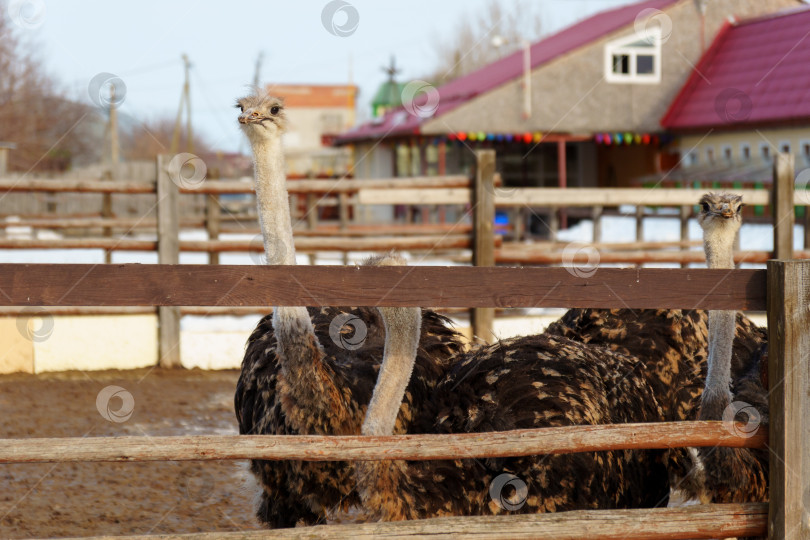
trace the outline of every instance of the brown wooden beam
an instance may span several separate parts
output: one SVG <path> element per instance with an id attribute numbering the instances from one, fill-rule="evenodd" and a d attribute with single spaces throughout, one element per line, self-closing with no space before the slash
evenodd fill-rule
<path id="1" fill-rule="evenodd" d="M 57 305 L 137 306 L 142 305 L 187 306 L 345 305 L 360 306 L 509 307 L 557 307 L 726 309 L 765 310 L 766 270 L 659 269 L 655 268 L 632 269 L 598 268 L 590 277 L 578 277 L 574 268 L 378 267 L 209 265 L 89 264 L 0 264 L 0 305 L 44 306 Z"/>

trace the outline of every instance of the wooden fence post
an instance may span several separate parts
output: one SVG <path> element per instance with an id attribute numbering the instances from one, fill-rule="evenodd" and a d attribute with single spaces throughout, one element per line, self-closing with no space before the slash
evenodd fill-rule
<path id="1" fill-rule="evenodd" d="M 602 236 L 602 224 L 603 206 L 597 205 L 592 208 L 592 217 L 593 225 L 592 242 L 597 243 L 601 242 Z"/>
<path id="2" fill-rule="evenodd" d="M 794 164 L 792 155 L 779 151 L 774 158 L 773 180 L 772 212 L 774 227 L 774 259 L 788 260 L 793 258 L 793 231 L 795 219 L 794 212 Z"/>
<path id="3" fill-rule="evenodd" d="M 163 264 L 179 264 L 179 188 L 170 177 L 167 170 L 164 156 L 157 156 L 157 215 L 158 237 L 158 263 Z M 165 368 L 176 368 L 181 367 L 180 356 L 180 307 L 174 306 L 160 306 L 158 310 L 159 338 L 159 366 Z"/>
<path id="4" fill-rule="evenodd" d="M 221 220 L 221 214 L 219 200 L 219 194 L 212 193 L 205 195 L 206 199 L 205 216 L 205 225 L 209 241 L 219 239 Z M 209 253 L 209 264 L 219 264 L 220 260 L 220 253 L 213 251 Z"/>
<path id="5" fill-rule="evenodd" d="M 810 454 L 805 447 L 810 438 L 810 351 L 810 285 L 810 261 L 791 261 L 776 260 L 768 262 L 767 283 L 769 354 L 768 364 L 769 396 L 770 500 L 768 538 L 773 539 L 810 538 Z"/>
<path id="6" fill-rule="evenodd" d="M 345 191 L 341 191 L 338 195 L 339 225 L 339 230 L 343 232 L 348 231 L 349 216 L 348 195 Z M 343 266 L 348 264 L 348 252 L 343 252 L 342 257 Z"/>
<path id="7" fill-rule="evenodd" d="M 495 240 L 494 235 L 495 202 L 494 190 L 495 150 L 477 150 L 476 155 L 476 170 L 473 194 L 473 266 L 494 266 L 495 262 L 494 251 Z M 494 318 L 494 308 L 476 308 L 471 311 L 471 324 L 474 339 L 483 342 L 491 342 L 493 338 L 492 329 Z"/>
<path id="8" fill-rule="evenodd" d="M 692 206 L 685 205 L 680 207 L 680 240 L 686 243 L 689 239 L 689 219 L 692 212 Z M 681 247 L 681 251 L 687 251 L 691 248 L 685 244 Z M 687 263 L 681 263 L 681 268 L 686 268 L 690 265 Z"/>

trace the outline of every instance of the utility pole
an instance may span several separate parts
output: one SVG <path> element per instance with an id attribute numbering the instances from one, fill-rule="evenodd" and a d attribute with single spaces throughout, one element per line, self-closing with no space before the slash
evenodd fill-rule
<path id="1" fill-rule="evenodd" d="M 190 80 L 189 73 L 191 65 L 189 58 L 185 53 L 181 57 L 184 63 L 185 78 L 179 107 L 174 129 L 171 146 L 171 153 L 176 154 L 179 150 L 179 142 L 182 120 L 183 108 L 186 107 L 187 124 L 186 128 L 187 134 L 187 152 L 193 153 L 192 129 L 191 118 L 190 89 Z"/>
<path id="2" fill-rule="evenodd" d="M 109 115 L 109 123 L 108 125 L 110 145 L 110 159 L 109 178 L 112 182 L 119 178 L 119 150 L 118 129 L 115 87 L 114 81 L 110 86 Z M 109 219 L 113 217 L 112 206 L 112 193 L 104 193 L 102 199 L 102 218 Z M 105 227 L 102 232 L 104 237 L 112 237 L 112 229 L 109 227 Z M 111 263 L 111 250 L 105 250 L 105 263 Z"/>
<path id="3" fill-rule="evenodd" d="M 254 73 L 253 85 L 256 89 L 260 88 L 260 84 L 261 78 L 260 79 L 261 68 L 263 63 L 264 57 L 264 52 L 260 51 L 257 56 Z"/>

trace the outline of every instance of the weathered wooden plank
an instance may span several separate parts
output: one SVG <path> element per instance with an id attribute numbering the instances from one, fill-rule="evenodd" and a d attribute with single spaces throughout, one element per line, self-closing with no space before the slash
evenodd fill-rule
<path id="1" fill-rule="evenodd" d="M 609 540 L 673 540 L 760 536 L 766 531 L 767 503 L 698 505 L 678 508 L 615 510 L 583 510 L 555 513 L 488 516 L 443 517 L 421 520 L 375 523 L 357 523 L 303 527 L 265 531 L 255 531 L 152 535 L 119 537 L 84 537 L 80 540 L 98 540 L 102 538 L 126 538 L 142 540 L 235 539 L 253 540 L 266 539 L 269 534 L 274 538 L 306 538 L 313 539 L 350 538 L 354 539 L 465 538 L 488 540 L 534 539 L 539 540 Z"/>
<path id="2" fill-rule="evenodd" d="M 284 435 L 245 435 L 138 437 L 96 437 L 0 439 L 0 463 L 167 461 L 253 459 L 320 461 L 377 460 L 421 460 L 519 456 L 543 454 L 563 454 L 604 450 L 723 446 L 753 448 L 766 448 L 767 429 L 762 427 L 753 437 L 731 428 L 722 422 L 691 422 L 569 426 L 484 433 L 400 435 L 373 437 L 356 436 Z"/>
<path id="3" fill-rule="evenodd" d="M 157 228 L 158 238 L 157 247 L 159 263 L 163 265 L 175 265 L 179 263 L 179 254 L 180 250 L 179 241 L 179 217 L 180 211 L 178 186 L 170 176 L 164 164 L 165 160 L 164 156 L 157 156 Z M 161 306 L 158 310 L 158 328 L 159 366 L 166 368 L 176 368 L 181 367 L 180 352 L 180 311 L 178 306 Z"/>
<path id="4" fill-rule="evenodd" d="M 456 234 L 439 236 L 431 235 L 411 236 L 402 238 L 386 237 L 354 237 L 350 238 L 330 237 L 303 237 L 294 239 L 297 251 L 387 251 L 392 249 L 403 250 L 430 250 L 471 249 L 472 243 L 469 235 Z M 160 243 L 149 240 L 102 238 L 21 239 L 17 238 L 0 238 L 0 249 L 100 249 L 120 251 L 154 251 Z M 264 246 L 259 242 L 248 240 L 181 240 L 177 243 L 180 251 L 203 252 L 241 252 L 262 251 Z"/>
<path id="5" fill-rule="evenodd" d="M 495 257 L 497 262 L 503 264 L 557 264 L 570 263 L 593 264 L 587 257 L 595 252 L 587 249 L 588 245 L 582 245 L 575 254 L 567 254 L 531 248 L 524 249 L 504 248 L 496 250 Z M 704 251 L 610 251 L 598 249 L 599 264 L 644 263 L 705 263 L 706 259 Z M 734 257 L 735 262 L 758 263 L 764 263 L 773 258 L 773 253 L 764 251 L 735 252 Z M 810 251 L 798 251 L 794 253 L 796 258 L 810 258 Z"/>
<path id="6" fill-rule="evenodd" d="M 810 309 L 810 261 L 769 261 L 768 266 L 768 307 L 769 353 L 768 377 L 770 388 L 769 400 L 770 422 L 770 497 L 769 538 L 777 539 L 794 538 L 810 539 L 810 453 L 806 447 L 810 438 Z"/>
<path id="7" fill-rule="evenodd" d="M 209 306 L 325 305 L 386 306 L 483 307 L 601 307 L 765 310 L 766 270 L 658 269 L 654 268 L 632 269 L 600 268 L 589 277 L 578 277 L 568 268 L 446 267 L 371 267 L 228 265 L 178 265 L 0 264 L 0 305 L 46 306 L 55 305 L 186 305 Z"/>
<path id="8" fill-rule="evenodd" d="M 696 204 L 702 195 L 712 190 L 703 190 L 666 188 L 657 189 L 635 188 L 510 188 L 495 190 L 495 203 L 497 207 L 521 206 L 540 207 L 588 207 L 600 205 L 604 207 L 615 207 L 624 205 L 643 206 L 679 206 Z M 430 190 L 419 190 L 400 188 L 393 188 L 388 190 L 360 189 L 358 195 L 360 204 L 468 204 L 471 200 L 470 190 L 461 188 Z M 742 195 L 747 205 L 767 205 L 770 201 L 770 193 L 766 190 L 741 189 L 734 192 Z M 796 197 L 796 205 L 807 204 L 804 197 Z"/>
<path id="9" fill-rule="evenodd" d="M 71 192 L 94 193 L 155 193 L 156 187 L 155 182 L 131 181 L 120 180 L 113 182 L 101 180 L 76 180 L 54 179 L 0 179 L 0 192 Z"/>
<path id="10" fill-rule="evenodd" d="M 494 224 L 495 213 L 494 194 L 495 150 L 477 150 L 476 155 L 476 172 L 474 189 L 473 228 L 473 249 L 472 262 L 475 267 L 493 267 L 495 263 L 494 251 L 495 247 Z M 494 308 L 489 307 L 481 307 L 471 310 L 471 318 L 473 339 L 479 342 L 488 343 L 493 341 Z"/>
<path id="11" fill-rule="evenodd" d="M 800 192 L 800 196 L 795 196 L 794 157 L 790 154 L 778 152 L 774 160 L 773 171 L 774 177 L 772 199 L 773 203 L 772 207 L 774 228 L 774 259 L 787 260 L 793 258 L 793 232 L 795 220 L 794 209 L 794 200 L 800 201 L 805 199 L 804 192 Z"/>

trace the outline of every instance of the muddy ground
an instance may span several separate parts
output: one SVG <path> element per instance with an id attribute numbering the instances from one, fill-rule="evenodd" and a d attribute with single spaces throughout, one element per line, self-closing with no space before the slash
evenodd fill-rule
<path id="1" fill-rule="evenodd" d="M 252 515 L 253 487 L 244 461 L 199 462 L 0 464 L 0 538 L 8 538 L 177 533 L 251 530 L 259 527 Z M 233 395 L 238 372 L 143 370 L 76 373 L 72 372 L 38 375 L 0 375 L 0 438 L 196 435 L 238 433 L 233 408 Z"/>

